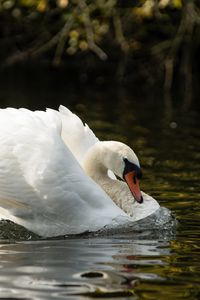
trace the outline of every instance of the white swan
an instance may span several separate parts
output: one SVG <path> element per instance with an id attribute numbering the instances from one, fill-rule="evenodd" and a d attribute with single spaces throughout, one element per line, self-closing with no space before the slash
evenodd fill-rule
<path id="1" fill-rule="evenodd" d="M 151 197 L 140 191 L 138 181 L 141 175 L 140 167 L 138 159 L 134 152 L 126 145 L 119 142 L 100 142 L 88 126 L 83 124 L 79 118 L 64 106 L 59 106 L 59 112 L 48 108 L 46 112 L 40 111 L 33 112 L 26 109 L 16 109 L 12 108 L 0 109 L 0 219 L 8 219 L 23 226 L 41 236 L 48 237 L 69 234 L 75 234 L 87 231 L 95 231 L 107 225 L 117 224 L 123 221 L 135 221 L 143 218 L 153 213 L 159 208 L 159 204 Z M 127 182 L 117 180 L 113 173 Z M 112 170 L 109 176 L 108 170 Z"/>

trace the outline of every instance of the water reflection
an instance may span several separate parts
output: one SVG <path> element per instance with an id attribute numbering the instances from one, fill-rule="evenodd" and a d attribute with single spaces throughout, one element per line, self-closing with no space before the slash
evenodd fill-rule
<path id="1" fill-rule="evenodd" d="M 138 279 L 160 279 L 161 277 L 149 272 L 138 272 L 138 268 L 146 268 L 157 264 L 162 265 L 166 265 L 162 258 L 170 253 L 169 243 L 155 240 L 148 241 L 146 240 L 134 240 L 131 234 L 128 236 L 117 236 L 113 238 L 70 239 L 59 241 L 53 241 L 27 242 L 1 245 L 0 254 L 1 265 L 4 270 L 0 277 L 0 287 L 3 287 L 1 297 L 11 297 L 13 291 L 15 297 L 26 297 L 30 298 L 39 297 L 51 299 L 61 298 L 68 295 L 78 295 L 93 296 L 101 295 L 105 297 L 116 296 L 127 297 L 134 296 L 135 285 L 137 285 Z"/>

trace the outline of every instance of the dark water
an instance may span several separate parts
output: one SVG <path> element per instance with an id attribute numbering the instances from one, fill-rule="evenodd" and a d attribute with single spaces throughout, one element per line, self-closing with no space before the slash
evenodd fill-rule
<path id="1" fill-rule="evenodd" d="M 172 105 L 161 96 L 145 93 L 139 87 L 127 90 L 113 86 L 108 88 L 104 86 L 88 87 L 70 87 L 68 83 L 58 82 L 55 86 L 48 77 L 38 81 L 37 77 L 13 77 L 8 80 L 4 79 L 0 92 L 1 106 L 25 106 L 32 109 L 41 109 L 46 106 L 56 108 L 60 102 L 69 107 L 91 126 L 99 138 L 107 140 L 112 139 L 119 140 L 130 145 L 138 155 L 143 169 L 144 177 L 141 182 L 141 188 L 159 201 L 161 205 L 167 207 L 176 214 L 178 223 L 176 235 L 168 235 L 152 233 L 150 229 L 145 233 L 142 229 L 135 232 L 121 233 L 104 236 L 85 236 L 54 240 L 39 240 L 23 241 L 15 238 L 15 233 L 11 233 L 8 226 L 6 235 L 0 228 L 2 239 L 0 245 L 0 299 L 85 299 L 89 297 L 128 299 L 200 299 L 200 187 L 199 183 L 200 155 L 200 114 L 194 107 L 185 113 L 181 108 L 181 100 L 176 98 Z"/>

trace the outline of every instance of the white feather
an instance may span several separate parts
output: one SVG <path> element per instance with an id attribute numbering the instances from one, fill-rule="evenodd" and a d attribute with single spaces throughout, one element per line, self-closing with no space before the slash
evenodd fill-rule
<path id="1" fill-rule="evenodd" d="M 84 158 L 87 152 L 95 143 L 99 141 L 87 124 L 83 124 L 79 117 L 74 114 L 68 109 L 60 104 L 59 110 L 62 123 L 62 138 L 75 157 L 79 162 L 82 166 Z"/>

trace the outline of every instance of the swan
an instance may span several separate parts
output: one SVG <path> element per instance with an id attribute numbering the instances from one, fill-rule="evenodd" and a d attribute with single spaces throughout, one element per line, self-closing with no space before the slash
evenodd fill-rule
<path id="1" fill-rule="evenodd" d="M 12 108 L 0 109 L 0 218 L 10 220 L 43 237 L 51 237 L 72 234 L 78 234 L 87 231 L 96 231 L 110 225 L 114 226 L 119 224 L 142 219 L 154 213 L 159 207 L 158 202 L 148 195 L 140 191 L 139 180 L 142 174 L 138 158 L 132 149 L 123 143 L 115 141 L 100 141 L 89 127 L 82 122 L 80 118 L 65 107 L 61 105 L 58 110 L 48 109 L 44 111 L 33 111 L 23 108 L 18 109 Z"/>

